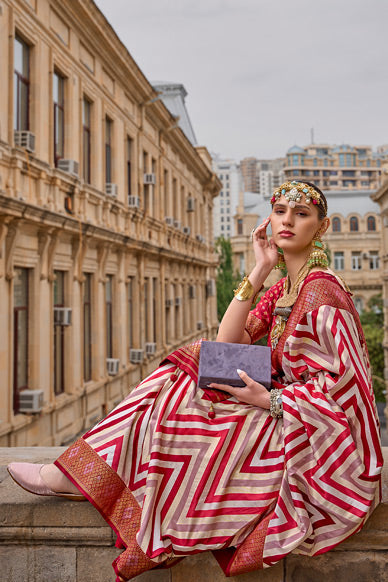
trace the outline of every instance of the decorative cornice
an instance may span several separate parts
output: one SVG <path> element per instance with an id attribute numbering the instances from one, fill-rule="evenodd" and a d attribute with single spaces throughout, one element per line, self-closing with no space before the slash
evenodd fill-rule
<path id="1" fill-rule="evenodd" d="M 102 243 L 106 242 L 125 249 L 131 246 L 132 251 L 144 252 L 158 256 L 165 256 L 167 260 L 174 260 L 198 264 L 202 266 L 212 265 L 213 261 L 206 258 L 196 256 L 190 251 L 186 252 L 181 250 L 163 248 L 148 241 L 139 240 L 135 238 L 122 233 L 115 232 L 104 227 L 82 222 L 70 216 L 66 216 L 47 209 L 40 208 L 14 198 L 10 198 L 0 192 L 0 203 L 3 213 L 8 211 L 8 216 L 12 219 L 22 218 L 30 223 L 40 227 L 44 224 L 49 228 L 59 229 L 60 231 L 74 236 L 74 241 L 79 240 L 81 231 L 81 238 L 85 239 L 90 237 L 98 243 Z M 211 252 L 210 246 L 206 249 Z M 194 246 L 197 244 L 193 241 Z"/>

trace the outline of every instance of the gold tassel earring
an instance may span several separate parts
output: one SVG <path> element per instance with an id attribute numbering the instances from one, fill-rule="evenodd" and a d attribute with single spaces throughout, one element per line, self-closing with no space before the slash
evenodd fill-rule
<path id="1" fill-rule="evenodd" d="M 328 268 L 328 260 L 327 256 L 325 252 L 326 247 L 321 238 L 321 233 L 318 231 L 314 237 L 312 243 L 313 248 L 309 256 L 307 261 L 307 265 L 311 268 L 315 267 L 319 267 Z"/>

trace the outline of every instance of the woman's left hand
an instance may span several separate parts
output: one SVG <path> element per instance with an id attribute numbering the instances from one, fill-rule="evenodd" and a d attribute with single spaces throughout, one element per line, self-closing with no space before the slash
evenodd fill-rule
<path id="1" fill-rule="evenodd" d="M 237 370 L 237 372 L 246 385 L 245 387 L 236 387 L 222 384 L 210 383 L 207 387 L 218 389 L 227 392 L 236 397 L 239 401 L 257 406 L 264 409 L 270 409 L 270 395 L 268 390 L 261 384 L 255 381 L 251 378 L 242 370 Z"/>

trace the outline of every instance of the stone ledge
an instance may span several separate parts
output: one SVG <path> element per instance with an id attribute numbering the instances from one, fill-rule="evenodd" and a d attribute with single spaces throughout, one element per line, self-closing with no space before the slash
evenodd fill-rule
<path id="1" fill-rule="evenodd" d="M 20 447 L 16 448 L 0 448 L 0 571 L 7 582 L 86 582 L 113 582 L 115 578 L 111 563 L 119 552 L 114 546 L 116 536 L 91 504 L 74 502 L 57 498 L 45 498 L 31 495 L 15 485 L 6 470 L 6 465 L 13 460 L 35 462 L 51 462 L 63 452 L 64 447 Z M 210 582 L 233 581 L 242 582 L 321 582 L 323 571 L 325 582 L 363 582 L 371 580 L 375 582 L 386 582 L 386 573 L 388 566 L 388 446 L 384 450 L 385 465 L 383 475 L 383 499 L 361 532 L 351 537 L 330 553 L 312 558 L 291 555 L 273 568 L 226 579 L 210 552 L 187 558 L 170 570 L 147 572 L 136 578 L 136 582 Z"/>

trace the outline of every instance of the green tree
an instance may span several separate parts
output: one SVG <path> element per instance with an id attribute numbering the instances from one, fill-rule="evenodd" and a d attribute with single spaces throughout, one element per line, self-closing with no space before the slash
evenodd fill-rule
<path id="1" fill-rule="evenodd" d="M 217 309 L 219 321 L 221 320 L 229 304 L 233 297 L 233 290 L 238 285 L 239 279 L 237 274 L 233 272 L 232 249 L 230 240 L 220 236 L 215 243 L 215 248 L 220 259 L 217 272 L 217 279 L 216 283 L 217 293 Z"/>
<path id="2" fill-rule="evenodd" d="M 383 306 L 383 302 L 381 294 L 370 297 L 368 304 L 368 311 L 363 311 L 360 316 L 361 322 L 365 336 L 369 354 L 373 378 L 373 385 L 376 398 L 379 401 L 385 401 L 385 397 L 384 392 L 385 388 L 384 375 L 384 358 L 383 339 L 384 333 Z"/>

